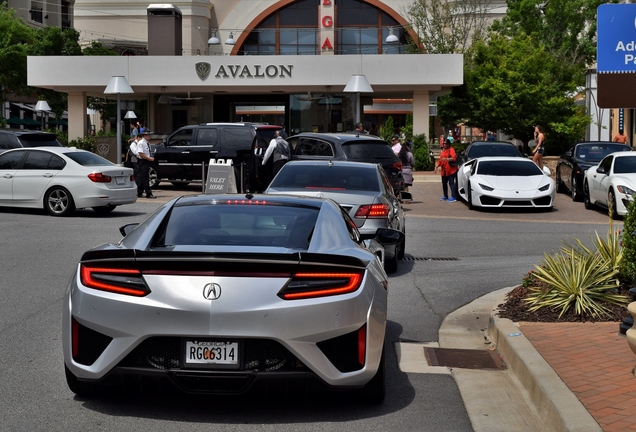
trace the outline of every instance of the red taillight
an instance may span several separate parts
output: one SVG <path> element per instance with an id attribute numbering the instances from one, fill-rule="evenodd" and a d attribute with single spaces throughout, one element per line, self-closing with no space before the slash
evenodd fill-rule
<path id="1" fill-rule="evenodd" d="M 73 318 L 71 323 L 72 325 L 72 331 L 71 335 L 72 339 L 72 356 L 74 359 L 77 357 L 79 348 L 79 325 L 77 321 Z"/>
<path id="2" fill-rule="evenodd" d="M 296 273 L 288 283 L 277 295 L 286 300 L 291 300 L 312 298 L 339 295 L 355 292 L 360 286 L 362 279 L 362 273 Z"/>
<path id="3" fill-rule="evenodd" d="M 88 175 L 88 178 L 92 181 L 98 183 L 109 183 L 112 181 L 112 177 L 103 175 L 102 173 L 92 173 Z"/>
<path id="4" fill-rule="evenodd" d="M 358 330 L 358 361 L 361 366 L 364 366 L 365 362 L 366 352 L 366 324 Z"/>
<path id="5" fill-rule="evenodd" d="M 131 182 L 135 182 L 135 178 L 134 174 L 131 174 L 129 179 L 130 179 Z"/>
<path id="6" fill-rule="evenodd" d="M 393 168 L 397 169 L 401 171 L 403 167 L 401 161 L 397 161 L 392 164 L 392 168 Z"/>
<path id="7" fill-rule="evenodd" d="M 373 204 L 371 205 L 363 205 L 359 207 L 354 217 L 357 218 L 387 218 L 390 210 L 388 205 L 384 204 Z"/>
<path id="8" fill-rule="evenodd" d="M 100 268 L 81 265 L 80 276 L 82 284 L 89 288 L 121 294 L 141 297 L 151 293 L 146 285 L 140 270 L 109 268 Z"/>

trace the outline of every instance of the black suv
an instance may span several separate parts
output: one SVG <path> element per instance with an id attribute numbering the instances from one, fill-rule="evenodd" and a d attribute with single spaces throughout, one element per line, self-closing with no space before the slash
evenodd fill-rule
<path id="1" fill-rule="evenodd" d="M 276 131 L 283 131 L 282 135 L 286 136 L 281 126 L 246 123 L 205 123 L 197 125 L 185 126 L 177 130 L 158 144 L 151 146 L 151 152 L 156 161 L 150 173 L 151 187 L 157 187 L 161 181 L 168 181 L 176 185 L 182 185 L 195 181 L 201 181 L 207 173 L 207 166 L 210 159 L 231 159 L 235 170 L 238 191 L 259 191 L 264 190 L 268 183 L 264 183 L 261 177 L 262 168 L 255 165 L 258 161 L 253 157 L 254 148 L 266 147 Z"/>
<path id="2" fill-rule="evenodd" d="M 316 160 L 346 160 L 381 164 L 385 171 L 397 196 L 404 189 L 404 183 L 402 172 L 402 163 L 397 155 L 393 151 L 389 143 L 373 135 L 346 133 L 311 133 L 307 132 L 295 135 L 287 139 L 292 149 L 292 159 L 305 160 L 309 159 Z"/>
<path id="3" fill-rule="evenodd" d="M 0 130 L 0 153 L 13 148 L 30 147 L 38 147 L 49 146 L 62 147 L 63 145 L 58 141 L 57 136 L 53 133 L 49 133 L 37 131 L 20 131 Z"/>

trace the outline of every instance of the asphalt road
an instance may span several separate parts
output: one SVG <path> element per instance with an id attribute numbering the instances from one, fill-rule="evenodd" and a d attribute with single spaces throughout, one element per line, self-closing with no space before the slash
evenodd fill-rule
<path id="1" fill-rule="evenodd" d="M 389 318 L 387 337 L 388 394 L 386 402 L 380 407 L 368 407 L 349 397 L 310 397 L 291 400 L 285 397 L 204 399 L 147 397 L 86 400 L 74 397 L 65 383 L 61 345 L 61 316 L 63 296 L 70 276 L 83 251 L 100 243 L 119 240 L 118 226 L 139 221 L 163 202 L 178 194 L 198 192 L 198 185 L 180 190 L 167 187 L 156 190 L 157 200 L 140 200 L 136 204 L 122 207 L 108 215 L 99 215 L 90 210 L 80 211 L 70 218 L 53 218 L 40 211 L 0 209 L 0 254 L 2 266 L 0 316 L 0 430 L 15 431 L 147 430 L 160 431 L 192 430 L 237 431 L 314 431 L 337 430 L 364 431 L 472 431 L 463 402 L 452 376 L 400 372 L 393 345 L 398 341 L 437 341 L 439 325 L 447 314 L 489 292 L 518 284 L 546 252 L 553 252 L 573 236 L 586 240 L 596 230 L 603 236 L 607 231 L 609 218 L 601 211 L 588 211 L 564 195 L 558 195 L 555 211 L 541 213 L 522 211 L 470 211 L 464 203 L 444 203 L 439 201 L 441 185 L 433 178 L 413 185 L 414 202 L 406 206 L 408 215 L 406 260 L 400 262 L 399 271 L 391 276 Z M 620 229 L 623 223 L 617 222 L 613 228 Z"/>

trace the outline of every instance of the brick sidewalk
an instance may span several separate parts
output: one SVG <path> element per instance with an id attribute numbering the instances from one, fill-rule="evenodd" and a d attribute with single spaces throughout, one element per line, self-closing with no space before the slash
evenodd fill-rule
<path id="1" fill-rule="evenodd" d="M 576 396 L 605 431 L 636 430 L 636 379 L 631 371 L 636 364 L 636 357 L 629 347 L 625 338 L 618 334 L 619 323 L 536 323 L 522 322 L 519 328 L 537 350 Z"/>

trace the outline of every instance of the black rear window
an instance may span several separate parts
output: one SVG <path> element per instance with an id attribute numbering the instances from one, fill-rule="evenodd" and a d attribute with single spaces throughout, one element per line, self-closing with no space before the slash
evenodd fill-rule
<path id="1" fill-rule="evenodd" d="M 388 143 L 381 141 L 377 142 L 358 142 L 344 143 L 342 146 L 343 151 L 348 159 L 355 160 L 382 159 L 391 159 L 397 157 Z"/>
<path id="2" fill-rule="evenodd" d="M 258 205 L 231 205 L 206 203 L 194 205 L 174 206 L 165 229 L 165 245 L 215 245 L 234 246 L 275 246 L 307 250 L 319 212 L 318 208 L 266 204 Z"/>
<path id="3" fill-rule="evenodd" d="M 288 137 L 287 133 L 281 128 L 273 127 L 269 127 L 267 128 L 257 128 L 256 131 L 256 135 L 269 141 L 274 138 L 274 134 L 277 130 L 281 132 L 281 136 L 285 139 Z"/>
<path id="4" fill-rule="evenodd" d="M 274 179 L 269 187 L 280 190 L 283 189 L 306 190 L 322 190 L 345 191 L 355 190 L 360 191 L 380 191 L 380 185 L 377 169 L 357 168 L 352 168 L 351 166 L 303 165 L 291 163 L 285 166 Z"/>
<path id="5" fill-rule="evenodd" d="M 57 139 L 56 135 L 52 134 L 25 134 L 17 137 L 24 147 L 62 147 L 62 145 Z"/>
<path id="6" fill-rule="evenodd" d="M 495 176 L 529 176 L 544 175 L 543 171 L 533 162 L 527 160 L 511 161 L 483 161 L 478 165 L 477 174 Z"/>
<path id="7" fill-rule="evenodd" d="M 520 157 L 522 156 L 519 151 L 514 145 L 498 144 L 487 144 L 483 145 L 473 145 L 470 149 L 468 155 L 467 155 L 469 159 L 472 159 L 489 156 L 516 157 Z"/>

